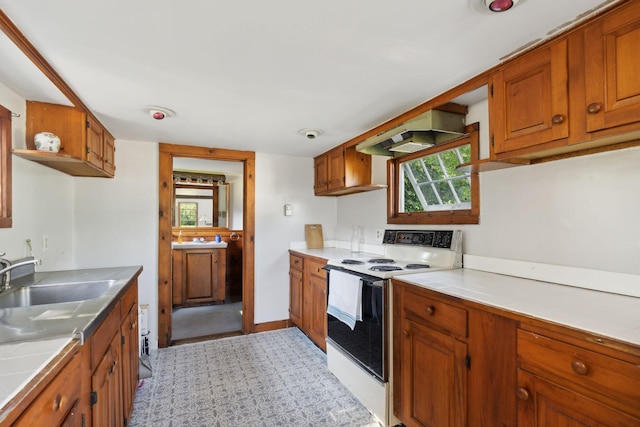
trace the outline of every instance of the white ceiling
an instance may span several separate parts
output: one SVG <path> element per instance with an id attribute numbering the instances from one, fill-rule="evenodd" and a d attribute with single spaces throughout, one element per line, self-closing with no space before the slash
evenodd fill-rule
<path id="1" fill-rule="evenodd" d="M 502 57 L 601 4 L 603 0 L 520 0 L 518 7 L 496 15 L 475 10 L 481 0 L 325 0 L 318 2 L 295 0 L 190 0 L 112 0 L 108 1 L 66 0 L 0 0 L 0 6 L 117 139 L 166 142 L 301 156 L 315 156 L 358 135 L 455 86 L 498 63 Z M 52 86 L 37 79 L 33 72 L 23 71 L 26 63 L 5 39 L 0 41 L 0 80 L 27 99 L 63 102 Z M 174 110 L 177 116 L 160 121 L 153 120 L 144 108 L 152 104 Z M 311 142 L 297 132 L 304 128 L 320 129 L 322 134 Z"/>

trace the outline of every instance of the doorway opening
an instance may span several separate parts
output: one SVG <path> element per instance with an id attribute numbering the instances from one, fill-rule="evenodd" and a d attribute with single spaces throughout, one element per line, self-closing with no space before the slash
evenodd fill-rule
<path id="1" fill-rule="evenodd" d="M 158 344 L 161 348 L 169 345 L 253 332 L 254 324 L 254 257 L 254 200 L 255 196 L 254 167 L 255 153 L 242 151 L 166 144 L 159 145 L 159 241 L 158 286 L 159 305 L 158 322 Z"/>

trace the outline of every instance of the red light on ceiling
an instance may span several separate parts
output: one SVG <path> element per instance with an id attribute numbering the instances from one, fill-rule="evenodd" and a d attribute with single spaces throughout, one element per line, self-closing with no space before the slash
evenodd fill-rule
<path id="1" fill-rule="evenodd" d="M 485 0 L 485 5 L 493 12 L 502 12 L 508 10 L 513 7 L 515 1 L 511 0 Z"/>

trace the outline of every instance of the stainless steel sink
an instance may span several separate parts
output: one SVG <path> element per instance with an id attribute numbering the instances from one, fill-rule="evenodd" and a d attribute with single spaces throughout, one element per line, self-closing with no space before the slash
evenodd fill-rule
<path id="1" fill-rule="evenodd" d="M 56 304 L 70 302 L 76 302 L 88 300 L 100 297 L 117 281 L 113 280 L 105 280 L 103 281 L 38 285 L 25 286 L 11 289 L 0 294 L 0 309 L 25 307 L 49 304 Z"/>

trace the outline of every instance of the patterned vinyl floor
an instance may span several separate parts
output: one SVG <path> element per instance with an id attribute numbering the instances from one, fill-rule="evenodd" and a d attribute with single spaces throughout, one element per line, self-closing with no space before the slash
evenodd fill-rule
<path id="1" fill-rule="evenodd" d="M 137 394 L 130 426 L 176 427 L 189 426 L 250 426 L 314 426 L 347 426 L 351 427 L 378 426 L 373 417 L 349 391 L 345 389 L 326 367 L 326 355 L 319 349 L 296 327 L 282 330 L 259 333 L 160 349 L 152 353 L 153 376 L 146 379 Z"/>

